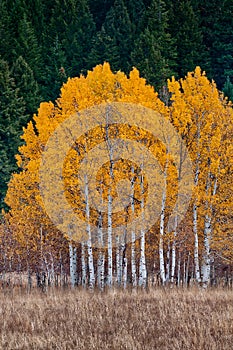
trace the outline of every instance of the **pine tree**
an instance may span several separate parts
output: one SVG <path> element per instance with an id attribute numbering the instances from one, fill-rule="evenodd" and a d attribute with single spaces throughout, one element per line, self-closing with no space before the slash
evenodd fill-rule
<path id="1" fill-rule="evenodd" d="M 185 75 L 188 71 L 192 71 L 197 65 L 201 65 L 203 69 L 208 68 L 208 55 L 203 44 L 203 39 L 198 16 L 194 11 L 190 0 L 177 0 L 169 2 L 169 31 L 174 39 L 176 40 L 177 50 L 177 70 L 180 77 Z"/>
<path id="2" fill-rule="evenodd" d="M 53 42 L 52 41 L 47 49 L 47 53 L 44 61 L 45 65 L 45 75 L 47 80 L 42 88 L 42 96 L 48 100 L 55 100 L 59 93 L 61 85 L 67 80 L 67 74 L 66 70 L 67 64 L 65 53 L 62 44 L 57 35 Z"/>
<path id="3" fill-rule="evenodd" d="M 95 26 L 93 18 L 90 12 L 87 0 L 64 0 L 62 1 L 57 1 L 53 10 L 50 27 L 50 41 L 53 45 L 56 39 L 60 44 L 65 56 L 66 63 L 65 68 L 69 76 L 79 75 L 81 71 L 86 69 L 86 62 L 90 49 L 91 41 L 95 30 Z"/>
<path id="4" fill-rule="evenodd" d="M 226 76 L 233 77 L 233 19 L 232 15 L 233 11 L 233 5 L 232 1 L 226 0 L 221 2 L 220 6 L 218 8 L 218 17 L 214 24 L 214 38 L 211 55 L 213 70 L 213 76 L 220 90 L 228 77 Z"/>
<path id="5" fill-rule="evenodd" d="M 114 4 L 114 0 L 90 0 L 88 1 L 90 10 L 93 16 L 94 22 L 95 22 L 97 31 L 100 31 L 103 24 L 105 20 L 106 16 L 106 15 L 110 9 L 113 5 Z"/>
<path id="6" fill-rule="evenodd" d="M 17 35 L 14 39 L 15 46 L 12 53 L 15 61 L 19 56 L 24 57 L 27 61 L 28 64 L 32 70 L 36 80 L 38 83 L 44 81 L 43 72 L 43 66 L 42 53 L 36 37 L 34 29 L 31 22 L 27 18 L 25 12 L 22 17 L 19 21 L 17 25 Z"/>
<path id="7" fill-rule="evenodd" d="M 28 116 L 32 116 L 33 113 L 35 113 L 39 105 L 41 98 L 38 85 L 34 77 L 33 71 L 22 56 L 19 56 L 17 60 L 13 64 L 11 71 L 11 74 L 14 78 L 15 84 L 17 89 L 19 89 L 19 97 L 23 98 L 25 102 L 25 106 L 26 110 L 25 111 Z M 25 127 L 25 120 L 23 125 Z"/>
<path id="8" fill-rule="evenodd" d="M 126 3 L 130 20 L 132 24 L 133 37 L 134 35 L 135 39 L 137 35 L 141 32 L 142 28 L 142 20 L 145 14 L 146 8 L 144 4 L 143 0 L 128 0 Z"/>
<path id="9" fill-rule="evenodd" d="M 207 71 L 209 76 L 215 80 L 219 89 L 222 89 L 225 82 L 228 76 L 233 76 L 233 19 L 232 17 L 233 5 L 231 0 L 217 0 L 215 1 L 210 1 L 200 2 L 199 7 L 200 8 L 201 24 L 203 32 L 203 39 L 208 51 L 210 55 L 211 70 Z"/>
<path id="10" fill-rule="evenodd" d="M 93 45 L 87 61 L 88 67 L 89 68 L 90 68 L 98 64 L 102 64 L 105 62 L 111 62 L 112 69 L 116 71 L 119 67 L 120 56 L 119 47 L 117 46 L 115 37 L 113 37 L 113 38 L 106 33 L 104 26 L 102 26 L 101 30 L 98 32 L 93 40 Z"/>
<path id="11" fill-rule="evenodd" d="M 107 13 L 105 21 L 103 26 L 106 33 L 112 40 L 112 41 L 118 48 L 119 60 L 116 66 L 116 70 L 121 70 L 126 73 L 129 72 L 131 65 L 131 60 L 130 55 L 132 48 L 132 26 L 127 9 L 125 5 L 123 0 L 115 0 L 114 4 L 108 13 Z M 109 62 L 111 63 L 111 59 Z"/>
<path id="12" fill-rule="evenodd" d="M 132 64 L 138 68 L 149 83 L 156 87 L 157 90 L 165 84 L 167 78 L 174 74 L 176 54 L 176 49 L 175 44 L 167 30 L 167 22 L 168 20 L 164 2 L 159 0 L 153 0 L 151 5 L 148 9 L 143 20 L 145 28 L 135 43 L 135 47 L 131 55 L 132 60 Z"/>
<path id="13" fill-rule="evenodd" d="M 233 103 L 233 83 L 231 83 L 230 78 L 228 75 L 225 83 L 223 87 L 223 91 L 226 97 L 227 96 Z"/>
<path id="14" fill-rule="evenodd" d="M 2 207 L 7 187 L 7 183 L 10 179 L 11 173 L 17 169 L 14 157 L 17 151 L 20 141 L 19 137 L 22 124 L 26 122 L 25 103 L 22 97 L 19 96 L 19 89 L 15 88 L 15 83 L 10 74 L 9 67 L 6 61 L 0 59 L 0 140 L 1 152 L 0 167 L 2 170 L 0 173 L 0 182 L 1 184 L 0 201 Z"/>
<path id="15" fill-rule="evenodd" d="M 0 55 L 6 60 L 7 60 L 11 57 L 12 49 L 12 39 L 14 35 L 13 29 L 11 25 L 11 20 L 9 12 L 7 8 L 7 1 L 3 0 L 0 3 L 0 24 L 1 22 L 0 29 Z"/>
<path id="16" fill-rule="evenodd" d="M 45 13 L 49 12 L 50 9 L 48 1 L 44 2 L 43 0 L 27 0 L 26 5 L 27 12 L 28 14 L 28 18 L 32 24 L 33 28 L 39 44 L 42 45 L 43 43 L 44 35 L 46 28 Z"/>

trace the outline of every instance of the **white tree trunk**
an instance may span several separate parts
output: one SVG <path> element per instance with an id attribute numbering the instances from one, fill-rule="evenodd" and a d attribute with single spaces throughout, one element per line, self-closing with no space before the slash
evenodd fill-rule
<path id="1" fill-rule="evenodd" d="M 178 262 L 177 267 L 177 284 L 178 288 L 180 286 L 181 276 L 181 253 L 179 252 Z"/>
<path id="2" fill-rule="evenodd" d="M 86 261 L 85 245 L 84 242 L 81 242 L 81 259 L 82 275 L 82 286 L 85 287 L 86 287 L 87 276 Z"/>
<path id="3" fill-rule="evenodd" d="M 93 289 L 95 285 L 95 280 L 94 265 L 93 258 L 92 243 L 91 232 L 90 217 L 89 198 L 88 181 L 86 173 L 84 177 L 85 181 L 85 196 L 86 210 L 87 230 L 88 237 L 87 244 L 88 261 L 89 279 L 89 285 L 90 289 Z"/>
<path id="4" fill-rule="evenodd" d="M 209 208 L 209 214 L 205 214 L 204 230 L 204 249 L 202 267 L 202 284 L 205 289 L 209 284 L 210 282 L 210 271 L 211 265 L 210 248 L 212 229 L 212 203 L 207 202 L 206 204 L 206 208 L 207 212 Z M 207 182 L 206 191 L 207 195 L 210 187 L 211 179 L 211 175 L 209 171 Z M 212 195 L 215 196 L 217 189 L 217 176 L 214 182 L 214 183 Z"/>
<path id="5" fill-rule="evenodd" d="M 170 280 L 170 240 L 168 243 L 167 251 L 167 255 L 166 268 L 166 282 L 168 283 Z"/>
<path id="6" fill-rule="evenodd" d="M 112 286 L 113 271 L 112 260 L 112 205 L 113 199 L 111 193 L 111 183 L 110 186 L 108 194 L 108 216 L 107 214 L 108 220 L 108 236 L 107 240 L 108 252 L 108 267 L 107 278 L 107 282 L 108 288 Z M 111 140 L 109 136 L 109 132 L 108 127 L 109 129 L 108 120 L 108 110 L 106 113 L 106 142 L 109 154 L 110 168 L 110 174 L 112 185 L 114 181 L 114 175 L 113 170 L 114 166 L 113 151 L 113 147 L 111 143 Z"/>
<path id="7" fill-rule="evenodd" d="M 137 286 L 137 274 L 136 270 L 135 251 L 135 239 L 136 241 L 135 233 L 134 229 L 132 229 L 131 236 L 131 272 L 132 282 L 132 286 L 135 287 Z M 133 217 L 135 212 L 134 201 L 134 167 L 131 168 L 132 173 L 131 186 L 131 203 L 132 217 Z"/>
<path id="8" fill-rule="evenodd" d="M 102 216 L 100 213 L 99 217 L 98 232 L 98 239 L 99 249 L 97 265 L 97 280 L 98 288 L 101 290 L 103 290 L 104 286 L 104 272 L 105 256 L 103 250 L 103 240 L 102 221 Z"/>
<path id="9" fill-rule="evenodd" d="M 194 242 L 194 260 L 195 276 L 196 282 L 200 283 L 201 281 L 200 275 L 199 254 L 198 223 L 198 211 L 197 204 L 196 200 L 194 200 L 193 209 L 193 222 Z M 198 187 L 199 181 L 199 176 L 200 158 L 201 156 L 199 147 L 200 141 L 200 131 L 201 125 L 200 127 L 200 122 L 197 118 L 197 146 L 196 144 L 197 150 L 197 156 L 195 173 L 194 184 L 194 189 Z"/>
<path id="10" fill-rule="evenodd" d="M 72 243 L 69 243 L 69 253 L 70 267 L 70 271 L 71 287 L 74 288 L 77 284 L 77 248 L 72 246 Z"/>
<path id="11" fill-rule="evenodd" d="M 141 203 L 142 221 L 142 225 L 140 239 L 140 255 L 139 274 L 139 283 L 138 281 L 139 286 L 143 287 L 144 288 L 146 287 L 147 279 L 146 258 L 145 260 L 145 232 L 143 228 L 144 216 L 144 181 L 143 174 L 141 174 L 140 182 L 141 192 Z M 143 167 L 140 168 L 143 169 Z"/>
<path id="12" fill-rule="evenodd" d="M 210 246 L 211 226 L 211 217 L 208 215 L 205 216 L 204 231 L 204 249 L 202 267 L 202 284 L 205 289 L 209 284 L 210 280 Z"/>
<path id="13" fill-rule="evenodd" d="M 128 264 L 126 256 L 124 257 L 123 258 L 123 286 L 125 290 L 127 287 L 127 262 Z"/>
<path id="14" fill-rule="evenodd" d="M 116 269 L 117 285 L 120 286 L 121 284 L 121 278 L 122 274 L 121 269 L 121 260 L 120 243 L 119 236 L 117 236 L 116 239 Z"/>
<path id="15" fill-rule="evenodd" d="M 165 211 L 166 193 L 166 187 L 164 191 L 163 190 L 162 201 L 161 209 L 160 222 L 160 227 L 159 246 L 159 253 L 160 271 L 160 277 L 162 285 L 164 285 L 166 280 L 165 275 L 164 255 L 164 250 L 163 246 L 164 240 L 164 227 Z"/>
<path id="16" fill-rule="evenodd" d="M 194 240 L 194 258 L 195 276 L 196 282 L 200 283 L 201 279 L 200 280 L 200 276 L 199 257 L 199 247 L 198 230 L 197 211 L 197 207 L 196 203 L 194 203 L 193 208 L 193 222 Z"/>
<path id="17" fill-rule="evenodd" d="M 112 285 L 112 277 L 113 273 L 112 260 L 112 197 L 110 193 L 109 193 L 108 198 L 108 266 L 107 283 L 108 287 L 111 287 Z M 110 192 L 110 190 L 108 191 Z"/>
<path id="18" fill-rule="evenodd" d="M 171 282 L 173 285 L 174 281 L 175 274 L 176 260 L 176 237 L 177 235 L 176 230 L 174 233 L 172 245 L 172 249 L 171 264 Z"/>

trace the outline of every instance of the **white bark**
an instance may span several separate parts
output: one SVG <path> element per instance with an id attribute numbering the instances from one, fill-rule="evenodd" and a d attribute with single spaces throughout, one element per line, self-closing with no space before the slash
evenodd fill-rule
<path id="1" fill-rule="evenodd" d="M 116 239 L 116 269 L 117 281 L 117 285 L 120 286 L 121 284 L 122 273 L 121 264 L 121 260 L 120 243 L 119 236 L 117 236 Z"/>
<path id="2" fill-rule="evenodd" d="M 107 240 L 108 252 L 108 264 L 107 283 L 108 287 L 112 286 L 113 269 L 112 262 L 112 205 L 113 199 L 111 193 L 111 186 L 110 186 L 108 194 L 108 216 L 107 214 L 108 220 L 108 236 Z M 113 148 L 110 139 L 108 129 L 108 111 L 106 114 L 106 142 L 109 154 L 110 168 L 110 175 L 112 183 L 113 183 L 114 179 L 113 166 L 114 166 L 113 153 Z"/>
<path id="3" fill-rule="evenodd" d="M 101 252 L 99 253 L 97 270 L 98 276 L 98 281 L 97 279 L 98 287 L 101 290 L 105 289 L 104 288 L 104 268 L 105 260 L 105 256 L 103 252 Z"/>
<path id="4" fill-rule="evenodd" d="M 197 211 L 197 207 L 196 203 L 194 203 L 193 208 L 193 222 L 194 240 L 194 258 L 195 276 L 196 282 L 200 283 L 201 279 L 200 280 L 200 276 L 199 257 L 199 247 L 198 230 Z"/>
<path id="5" fill-rule="evenodd" d="M 209 285 L 210 279 L 210 245 L 211 225 L 211 217 L 208 215 L 205 216 L 204 231 L 204 251 L 203 255 L 202 272 L 202 281 L 203 287 L 207 287 Z"/>
<path id="6" fill-rule="evenodd" d="M 107 280 L 107 284 L 110 288 L 112 285 L 112 197 L 110 193 L 109 193 L 108 198 L 108 271 Z M 108 191 L 110 192 L 110 190 Z"/>
<path id="7" fill-rule="evenodd" d="M 142 225 L 140 237 L 140 255 L 139 274 L 139 283 L 138 281 L 139 286 L 140 286 L 144 288 L 146 287 L 147 279 L 146 261 L 145 256 L 145 232 L 143 228 L 144 216 L 144 180 L 143 175 L 142 173 L 140 177 L 141 197 L 141 208 L 142 216 L 141 214 L 142 221 Z M 141 170 L 143 170 L 143 166 L 141 166 Z"/>
<path id="8" fill-rule="evenodd" d="M 98 237 L 99 251 L 97 265 L 97 280 L 98 288 L 101 290 L 103 290 L 104 286 L 104 272 L 105 256 L 103 250 L 103 240 L 102 221 L 102 216 L 100 212 L 99 216 L 98 231 Z"/>
<path id="9" fill-rule="evenodd" d="M 205 289 L 209 284 L 210 282 L 210 270 L 211 266 L 210 248 L 212 229 L 212 204 L 207 202 L 206 205 L 206 209 L 208 212 L 208 208 L 210 214 L 206 214 L 205 216 L 204 229 L 204 249 L 202 267 L 202 284 Z M 213 191 L 212 195 L 214 196 L 216 194 L 217 188 L 217 179 L 216 177 L 214 184 Z M 206 188 L 207 195 L 210 187 L 210 179 L 211 177 L 209 172 L 208 177 L 208 183 L 206 187 Z M 209 208 L 208 207 L 209 204 Z"/>
<path id="10" fill-rule="evenodd" d="M 194 260 L 195 276 L 196 282 L 200 283 L 201 281 L 200 275 L 199 256 L 199 249 L 198 228 L 198 212 L 196 200 L 194 200 L 193 209 L 193 222 L 194 242 Z M 199 176 L 200 152 L 199 148 L 200 138 L 200 122 L 201 121 L 197 120 L 197 156 L 195 174 L 194 182 L 194 186 L 197 188 L 199 181 Z"/>
<path id="11" fill-rule="evenodd" d="M 86 262 L 85 245 L 82 241 L 81 243 L 81 259 L 82 275 L 82 286 L 85 287 L 86 287 L 87 275 Z"/>
<path id="12" fill-rule="evenodd" d="M 132 286 L 135 287 L 137 286 L 137 276 L 136 270 L 135 251 L 135 242 L 136 238 L 135 235 L 135 231 L 136 230 L 132 229 L 131 236 L 131 272 L 132 282 Z M 134 201 L 134 169 L 132 166 L 131 171 L 132 171 L 131 188 L 131 203 L 132 217 L 133 217 L 135 212 Z"/>
<path id="13" fill-rule="evenodd" d="M 127 287 L 127 262 L 128 264 L 126 256 L 124 257 L 123 258 L 123 286 L 125 290 Z"/>
<path id="14" fill-rule="evenodd" d="M 176 237 L 177 235 L 176 230 L 174 233 L 172 245 L 171 267 L 171 283 L 174 283 L 175 270 L 176 264 Z"/>
<path id="15" fill-rule="evenodd" d="M 170 280 L 170 240 L 168 243 L 167 251 L 167 255 L 166 268 L 166 282 L 168 283 Z"/>
<path id="16" fill-rule="evenodd" d="M 159 246 L 159 253 L 160 271 L 160 277 L 162 285 L 164 285 L 166 280 L 165 275 L 164 255 L 163 243 L 164 231 L 164 227 L 165 211 L 166 193 L 166 187 L 164 191 L 163 190 L 162 201 L 161 209 L 160 222 L 160 227 Z"/>
<path id="17" fill-rule="evenodd" d="M 180 286 L 181 276 L 181 253 L 179 252 L 178 262 L 177 267 L 177 286 Z"/>
<path id="18" fill-rule="evenodd" d="M 93 289 L 95 285 L 95 281 L 94 264 L 93 260 L 92 243 L 91 232 L 90 217 L 89 198 L 88 181 L 86 173 L 84 177 L 85 183 L 85 196 L 86 210 L 87 230 L 88 237 L 87 244 L 88 260 L 89 280 L 89 285 L 90 289 Z"/>
<path id="19" fill-rule="evenodd" d="M 74 288 L 77 284 L 77 248 L 72 246 L 72 243 L 69 243 L 69 253 L 70 269 L 70 273 L 71 287 Z"/>

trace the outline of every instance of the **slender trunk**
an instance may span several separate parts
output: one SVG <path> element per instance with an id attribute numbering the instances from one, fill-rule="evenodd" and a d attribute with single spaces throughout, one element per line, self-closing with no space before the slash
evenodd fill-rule
<path id="1" fill-rule="evenodd" d="M 86 287 L 87 275 L 86 262 L 85 245 L 82 241 L 81 246 L 81 258 L 82 274 L 82 286 L 85 287 Z"/>
<path id="2" fill-rule="evenodd" d="M 205 288 L 209 285 L 210 279 L 210 245 L 211 225 L 211 217 L 208 215 L 205 216 L 204 233 L 204 251 L 203 255 L 202 272 L 202 283 L 204 288 Z"/>
<path id="3" fill-rule="evenodd" d="M 77 248 L 72 246 L 72 243 L 69 243 L 69 251 L 70 269 L 70 273 L 71 285 L 73 289 L 77 284 Z"/>
<path id="4" fill-rule="evenodd" d="M 178 288 L 180 286 L 181 274 L 181 253 L 179 252 L 178 262 L 177 267 L 177 284 Z"/>
<path id="5" fill-rule="evenodd" d="M 97 265 L 97 280 L 98 288 L 101 290 L 103 290 L 104 286 L 104 272 L 105 256 L 103 250 L 103 239 L 102 220 L 102 215 L 100 212 L 99 216 L 98 233 L 98 239 L 99 249 Z"/>
<path id="6" fill-rule="evenodd" d="M 176 237 L 177 235 L 176 230 L 174 233 L 172 245 L 172 249 L 171 266 L 171 282 L 173 285 L 174 281 L 175 274 L 176 260 Z"/>
<path id="7" fill-rule="evenodd" d="M 119 236 L 117 236 L 116 239 L 116 275 L 118 288 L 121 284 L 121 260 L 120 247 L 120 243 Z"/>
<path id="8" fill-rule="evenodd" d="M 63 265 L 62 254 L 60 251 L 60 286 L 62 286 L 63 276 L 64 278 Z"/>
<path id="9" fill-rule="evenodd" d="M 126 227 L 125 230 L 124 234 L 122 238 L 121 250 L 122 258 L 122 278 L 123 288 L 126 289 L 127 287 L 127 268 L 128 263 L 126 253 L 126 240 L 127 236 Z"/>
<path id="10" fill-rule="evenodd" d="M 163 236 L 164 238 L 164 228 L 165 210 L 166 192 L 166 188 L 163 192 L 162 201 L 161 213 L 160 218 L 160 227 L 159 246 L 159 253 L 160 271 L 160 277 L 162 285 L 166 284 L 165 283 L 165 274 L 164 255 L 164 250 L 163 246 L 164 242 Z"/>
<path id="11" fill-rule="evenodd" d="M 189 269 L 190 257 L 190 253 L 188 254 L 187 265 L 186 270 L 185 281 L 185 285 L 188 286 L 189 284 Z"/>
<path id="12" fill-rule="evenodd" d="M 108 236 L 107 240 L 108 252 L 108 267 L 107 278 L 107 282 L 108 288 L 112 286 L 113 271 L 112 260 L 112 205 L 113 199 L 111 193 L 111 185 L 113 184 L 114 180 L 114 166 L 113 151 L 113 147 L 111 143 L 111 139 L 109 136 L 109 129 L 108 112 L 109 112 L 107 109 L 106 114 L 106 126 L 105 130 L 106 134 L 106 143 L 108 150 L 109 154 L 110 168 L 110 172 L 111 182 L 109 187 L 108 196 L 108 212 L 107 216 L 108 220 Z"/>
<path id="13" fill-rule="evenodd" d="M 168 283 L 170 280 L 170 241 L 168 243 L 167 250 L 167 254 L 166 269 L 166 282 Z"/>
<path id="14" fill-rule="evenodd" d="M 200 280 L 200 276 L 199 257 L 199 242 L 198 235 L 197 216 L 197 207 L 196 203 L 194 203 L 193 208 L 193 222 L 194 240 L 194 260 L 195 272 L 195 276 L 196 282 L 200 283 L 201 279 Z"/>
<path id="15" fill-rule="evenodd" d="M 199 247 L 198 226 L 198 211 L 197 202 L 195 198 L 193 206 L 193 222 L 194 242 L 194 258 L 195 278 L 197 283 L 201 282 L 200 274 L 199 255 Z M 199 146 L 200 142 L 200 138 L 201 126 L 199 119 L 198 121 L 198 116 L 196 116 L 197 120 L 196 119 L 197 127 L 197 146 L 196 144 L 197 152 L 196 167 L 195 171 L 194 184 L 194 189 L 197 189 L 199 184 L 200 161 L 201 155 Z"/>
<path id="16" fill-rule="evenodd" d="M 89 196 L 88 183 L 87 177 L 86 173 L 84 177 L 85 179 L 85 194 L 86 210 L 87 230 L 88 235 L 87 246 L 88 260 L 89 280 L 89 285 L 90 289 L 93 289 L 95 285 L 95 280 L 94 265 L 92 247 L 92 240 L 91 233 L 90 216 L 89 200 Z"/>
<path id="17" fill-rule="evenodd" d="M 202 284 L 205 289 L 209 284 L 210 282 L 210 266 L 211 262 L 210 251 L 211 236 L 212 230 L 212 204 L 207 202 L 206 205 L 206 211 L 210 213 L 205 215 L 204 230 L 204 249 L 202 267 Z M 211 179 L 211 175 L 209 171 L 206 189 L 206 193 L 208 196 L 208 192 L 210 188 Z M 216 193 L 217 189 L 217 177 L 214 182 L 213 193 L 212 192 L 213 197 Z"/>
<path id="18" fill-rule="evenodd" d="M 50 276 L 50 285 L 54 285 L 55 279 L 55 272 L 54 263 L 54 259 L 52 253 L 50 252 L 51 261 Z"/>
<path id="19" fill-rule="evenodd" d="M 131 272 L 132 282 L 132 286 L 135 287 L 137 286 L 137 276 L 136 270 L 135 251 L 135 242 L 136 238 L 135 235 L 135 231 L 133 227 L 131 234 Z M 132 173 L 131 186 L 131 203 L 132 217 L 134 217 L 135 210 L 134 203 L 134 167 L 131 168 Z"/>
<path id="20" fill-rule="evenodd" d="M 184 258 L 183 269 L 183 286 L 185 286 L 186 280 L 186 262 Z"/>
<path id="21" fill-rule="evenodd" d="M 104 271 L 105 257 L 104 253 L 101 251 L 100 253 L 99 251 L 98 262 L 97 270 L 98 276 L 98 281 L 97 279 L 98 287 L 101 290 L 105 289 L 104 288 Z"/>
<path id="22" fill-rule="evenodd" d="M 125 290 L 127 287 L 127 262 L 128 264 L 126 256 L 124 257 L 123 258 L 123 286 Z"/>
<path id="23" fill-rule="evenodd" d="M 108 268 L 107 283 L 108 287 L 111 287 L 112 285 L 112 273 L 113 275 L 112 268 L 112 197 L 110 193 L 109 193 L 108 198 Z M 108 191 L 110 192 L 110 190 Z"/>
<path id="24" fill-rule="evenodd" d="M 145 256 L 145 232 L 143 228 L 144 216 L 144 181 L 143 174 L 141 174 L 140 184 L 141 190 L 141 202 L 142 222 L 141 234 L 140 239 L 141 237 L 140 244 L 140 256 L 139 275 L 139 286 L 143 287 L 144 288 L 146 287 L 147 279 L 146 261 Z M 143 167 L 140 168 L 143 169 Z"/>

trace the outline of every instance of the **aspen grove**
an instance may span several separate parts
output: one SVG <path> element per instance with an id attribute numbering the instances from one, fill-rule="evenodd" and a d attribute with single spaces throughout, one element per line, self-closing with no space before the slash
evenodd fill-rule
<path id="1" fill-rule="evenodd" d="M 233 162 L 232 158 L 233 114 L 232 105 L 216 87 L 198 67 L 183 79 L 170 78 L 166 90 L 166 98 L 160 99 L 157 92 L 140 77 L 139 71 L 135 68 L 127 75 L 120 71 L 113 73 L 108 62 L 97 66 L 85 76 L 70 78 L 62 86 L 60 95 L 55 102 L 42 102 L 37 113 L 24 129 L 22 137 L 24 143 L 19 148 L 16 157 L 19 171 L 13 174 L 9 183 L 5 201 L 10 210 L 3 213 L 0 229 L 1 250 L 0 255 L 1 272 L 7 280 L 7 272 L 27 273 L 29 286 L 32 286 L 32 277 L 36 276 L 37 286 L 72 284 L 72 288 L 78 285 L 92 289 L 96 287 L 102 290 L 106 287 L 118 286 L 124 288 L 128 286 L 145 288 L 149 285 L 170 285 L 186 286 L 192 283 L 205 287 L 222 283 L 231 283 L 233 276 L 233 237 L 232 230 Z M 177 196 L 179 174 L 163 143 L 153 138 L 149 133 L 136 127 L 128 127 L 117 125 L 96 126 L 93 117 L 93 129 L 80 137 L 66 155 L 63 170 L 66 197 L 75 212 L 87 225 L 87 237 L 85 241 L 80 239 L 78 231 L 76 237 L 61 233 L 51 220 L 45 208 L 41 197 L 39 172 L 42 156 L 48 140 L 58 126 L 72 115 L 91 107 L 112 102 L 121 102 L 137 104 L 159 113 L 163 118 L 171 123 L 187 148 L 192 164 L 193 178 L 191 199 L 185 216 L 181 222 L 174 220 L 172 229 L 167 230 L 167 224 Z M 113 228 L 121 222 L 122 218 L 130 221 L 135 215 L 140 216 L 143 224 L 143 212 L 148 200 L 148 174 L 144 171 L 143 166 L 131 160 L 114 159 L 111 152 L 111 142 L 115 137 L 133 140 L 142 144 L 156 156 L 163 172 L 164 183 L 159 217 L 149 231 L 144 230 L 142 225 L 139 238 L 132 229 L 119 237 L 113 235 Z M 97 175 L 97 186 L 102 199 L 107 203 L 107 212 L 103 213 L 93 209 L 90 204 L 90 187 L 86 180 L 84 195 L 79 194 L 77 174 L 80 162 L 91 149 L 101 141 L 109 145 L 109 161 L 103 165 Z M 130 202 L 122 215 L 116 215 L 112 210 L 112 203 L 116 195 L 116 187 L 118 182 L 126 180 L 129 184 Z M 98 228 L 97 238 L 98 246 L 93 241 L 91 229 L 93 222 Z M 60 204 L 55 198 L 51 198 L 54 208 Z M 107 235 L 106 242 L 103 236 L 103 228 L 106 228 Z"/>

